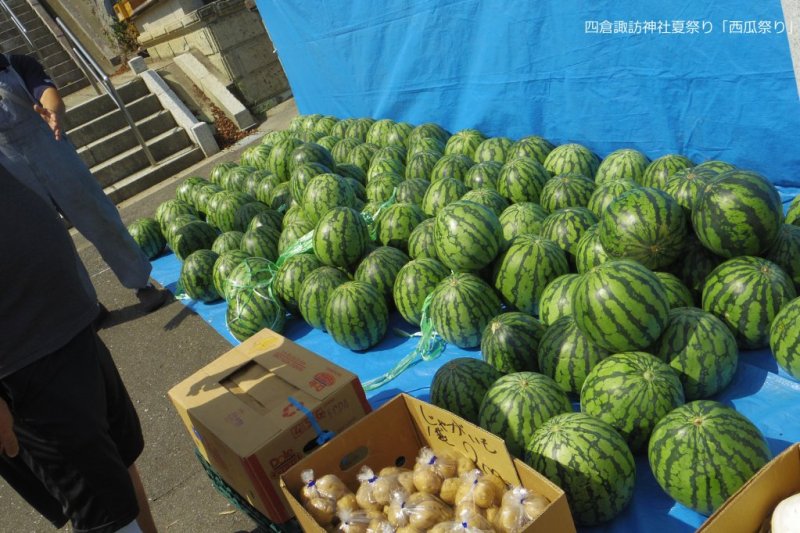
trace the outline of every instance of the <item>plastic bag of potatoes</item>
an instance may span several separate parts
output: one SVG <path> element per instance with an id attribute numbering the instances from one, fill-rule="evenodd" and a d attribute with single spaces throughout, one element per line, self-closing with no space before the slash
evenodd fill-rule
<path id="1" fill-rule="evenodd" d="M 410 533 L 418 531 L 427 531 L 440 522 L 452 520 L 453 514 L 452 508 L 435 495 L 424 492 L 417 492 L 410 494 L 401 489 L 393 492 L 389 506 L 385 510 L 388 523 L 395 527 L 398 533 Z"/>
<path id="2" fill-rule="evenodd" d="M 304 484 L 301 494 L 301 503 L 318 524 L 326 526 L 332 525 L 341 501 L 341 507 L 350 509 L 357 508 L 355 501 L 355 496 L 337 476 L 331 474 L 325 475 L 318 479 L 314 475 L 313 470 L 306 470 L 301 473 L 301 478 Z"/>
<path id="3" fill-rule="evenodd" d="M 532 492 L 522 487 L 514 487 L 503 495 L 502 501 L 499 513 L 494 522 L 496 530 L 500 533 L 517 533 L 521 531 L 541 515 L 549 504 L 548 500 L 543 496 Z"/>

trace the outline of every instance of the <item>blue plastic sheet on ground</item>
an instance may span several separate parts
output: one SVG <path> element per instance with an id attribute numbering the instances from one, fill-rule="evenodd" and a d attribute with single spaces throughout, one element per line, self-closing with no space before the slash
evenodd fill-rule
<path id="1" fill-rule="evenodd" d="M 474 127 L 491 136 L 542 135 L 557 143 L 581 142 L 603 156 L 620 147 L 635 147 L 653 158 L 677 151 L 697 161 L 718 158 L 761 173 L 777 184 L 800 185 L 800 150 L 800 107 L 787 34 L 800 28 L 800 20 L 784 20 L 780 0 L 707 2 L 684 0 L 595 0 L 396 0 L 388 3 L 371 0 L 256 0 L 302 113 L 319 113 L 345 117 L 386 117 L 414 124 L 433 121 L 452 131 Z"/>

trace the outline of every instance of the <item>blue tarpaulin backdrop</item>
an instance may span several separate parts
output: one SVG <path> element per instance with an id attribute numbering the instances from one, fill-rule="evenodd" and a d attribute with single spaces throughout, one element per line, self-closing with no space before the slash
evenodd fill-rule
<path id="1" fill-rule="evenodd" d="M 800 106 L 786 32 L 800 30 L 800 21 L 785 21 L 779 0 L 736 0 L 701 2 L 685 0 L 592 1 L 574 0 L 391 0 L 257 0 L 258 6 L 282 62 L 301 112 L 353 117 L 391 118 L 412 123 L 435 121 L 452 131 L 475 126 L 489 136 L 543 135 L 556 143 L 582 142 L 602 156 L 621 147 L 633 147 L 653 158 L 676 151 L 696 160 L 721 159 L 760 172 L 779 185 L 800 185 Z"/>

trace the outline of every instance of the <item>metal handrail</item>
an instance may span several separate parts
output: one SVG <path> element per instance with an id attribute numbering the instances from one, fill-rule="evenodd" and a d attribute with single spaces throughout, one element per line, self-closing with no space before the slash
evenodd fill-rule
<path id="1" fill-rule="evenodd" d="M 73 49 L 81 60 L 88 68 L 90 72 L 104 87 L 106 91 L 123 114 L 130 127 L 143 150 L 151 166 L 155 166 L 157 162 L 151 152 L 122 99 L 106 74 L 82 46 L 78 40 L 66 26 L 60 18 L 56 16 L 55 21 L 74 46 Z"/>
<path id="2" fill-rule="evenodd" d="M 13 23 L 21 34 L 28 46 L 31 51 L 38 56 L 38 52 L 30 38 L 27 33 L 27 30 L 20 20 L 16 16 L 4 0 L 0 0 L 0 5 L 6 12 Z"/>

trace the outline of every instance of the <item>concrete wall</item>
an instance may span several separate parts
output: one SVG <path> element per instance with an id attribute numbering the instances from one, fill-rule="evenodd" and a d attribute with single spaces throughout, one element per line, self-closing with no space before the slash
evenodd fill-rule
<path id="1" fill-rule="evenodd" d="M 52 15 L 61 18 L 70 30 L 74 33 L 81 43 L 98 63 L 109 73 L 116 69 L 113 65 L 119 62 L 119 51 L 115 43 L 111 39 L 110 26 L 115 20 L 107 11 L 107 6 L 104 0 L 38 0 Z"/>

